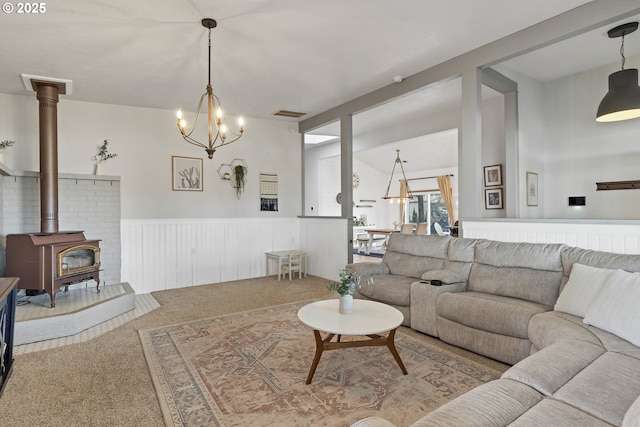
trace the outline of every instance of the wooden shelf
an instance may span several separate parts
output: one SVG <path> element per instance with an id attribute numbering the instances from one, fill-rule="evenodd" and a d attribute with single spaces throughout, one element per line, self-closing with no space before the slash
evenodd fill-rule
<path id="1" fill-rule="evenodd" d="M 635 189 L 640 189 L 640 180 L 633 180 L 629 181 L 625 181 L 605 182 L 596 182 L 597 191 L 606 190 L 612 190 Z"/>

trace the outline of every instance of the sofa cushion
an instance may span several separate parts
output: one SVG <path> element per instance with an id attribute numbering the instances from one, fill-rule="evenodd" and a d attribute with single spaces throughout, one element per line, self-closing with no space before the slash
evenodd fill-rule
<path id="1" fill-rule="evenodd" d="M 528 385 L 547 397 L 551 396 L 566 383 L 605 352 L 604 348 L 596 344 L 583 341 L 571 340 L 558 342 L 545 348 L 521 361 L 503 373 L 502 378 L 518 381 Z"/>
<path id="2" fill-rule="evenodd" d="M 624 355 L 613 352 L 606 352 L 578 374 L 554 394 L 555 398 L 605 421 L 613 425 L 621 425 L 626 412 L 640 392 L 640 360 Z"/>
<path id="3" fill-rule="evenodd" d="M 531 348 L 531 344 L 529 340 L 525 338 L 518 338 L 510 336 L 498 334 L 466 326 L 452 321 L 438 315 L 437 320 L 437 329 L 438 337 L 443 341 L 448 343 L 494 359 L 511 365 L 515 364 L 529 356 Z"/>
<path id="4" fill-rule="evenodd" d="M 569 279 L 573 263 L 578 263 L 599 268 L 615 269 L 619 269 L 631 272 L 636 272 L 640 271 L 640 256 L 631 254 L 627 255 L 607 252 L 589 250 L 575 247 L 569 247 L 562 251 L 561 256 L 564 274 L 561 287 L 561 291 Z"/>
<path id="5" fill-rule="evenodd" d="M 577 263 L 573 263 L 570 275 L 568 281 L 559 296 L 554 307 L 554 310 L 582 317 L 585 316 L 589 307 L 596 299 L 598 295 L 609 282 L 612 275 L 616 270 L 608 269 L 604 269 L 588 266 Z"/>
<path id="6" fill-rule="evenodd" d="M 584 322 L 615 334 L 629 341 L 637 346 L 640 346 L 640 274 L 636 273 L 630 273 L 620 270 L 616 270 L 611 277 L 611 284 L 603 289 L 585 315 Z"/>
<path id="7" fill-rule="evenodd" d="M 549 398 L 545 398 L 539 403 L 508 426 L 513 427 L 539 427 L 543 426 L 566 427 L 611 427 L 611 425 L 578 409 L 559 401 Z"/>
<path id="8" fill-rule="evenodd" d="M 450 240 L 444 268 L 447 270 L 454 272 L 463 276 L 465 281 L 468 279 L 475 255 L 475 245 L 477 241 L 476 239 L 455 238 Z"/>
<path id="9" fill-rule="evenodd" d="M 625 415 L 623 420 L 622 427 L 636 427 L 640 426 L 640 395 L 627 411 Z"/>
<path id="10" fill-rule="evenodd" d="M 555 311 L 551 311 L 534 315 L 529 322 L 528 331 L 528 336 L 532 344 L 533 351 L 542 349 L 561 341 L 568 340 L 577 340 L 589 342 L 597 345 L 601 345 L 600 339 L 588 328 L 583 325 L 582 318 L 564 313 Z"/>
<path id="11" fill-rule="evenodd" d="M 362 285 L 358 290 L 359 293 L 369 299 L 399 306 L 410 307 L 410 295 L 411 285 L 416 279 L 412 277 L 393 275 L 380 275 L 378 276 L 373 276 L 373 284 L 369 285 Z"/>
<path id="12" fill-rule="evenodd" d="M 444 293 L 438 296 L 436 307 L 437 315 L 460 324 L 473 328 L 497 334 L 526 339 L 528 338 L 528 324 L 531 317 L 538 313 L 548 311 L 550 307 L 522 300 L 494 295 L 475 292 L 463 292 L 459 293 Z"/>
<path id="13" fill-rule="evenodd" d="M 475 259 L 470 272 L 468 289 L 472 291 L 517 298 L 553 307 L 558 297 L 560 284 L 563 276 L 563 270 L 560 253 L 567 246 L 560 244 L 543 244 L 502 242 L 479 240 L 475 245 Z"/>
<path id="14" fill-rule="evenodd" d="M 383 257 L 383 261 L 389 268 L 390 274 L 397 275 L 408 276 L 419 279 L 424 272 L 443 268 L 447 254 L 447 250 L 449 242 L 452 238 L 447 236 L 415 235 L 408 235 L 399 233 L 395 233 L 390 236 L 386 252 Z"/>
<path id="15" fill-rule="evenodd" d="M 499 379 L 479 386 L 447 403 L 415 422 L 411 427 L 419 427 L 436 426 L 440 427 L 457 426 L 498 427 L 505 426 L 512 422 L 540 401 L 543 397 L 530 387 L 514 381 L 503 379 Z"/>

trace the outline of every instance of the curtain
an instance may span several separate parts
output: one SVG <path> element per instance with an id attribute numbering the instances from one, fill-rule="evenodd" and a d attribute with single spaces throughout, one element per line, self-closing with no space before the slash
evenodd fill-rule
<path id="1" fill-rule="evenodd" d="M 404 208 L 405 210 L 406 197 L 408 196 L 408 192 L 407 190 L 408 186 L 407 181 L 403 179 L 404 180 L 400 180 L 400 197 L 401 197 L 399 201 L 399 224 L 401 225 L 405 223 Z"/>
<path id="2" fill-rule="evenodd" d="M 438 186 L 447 210 L 449 217 L 449 222 L 452 226 L 455 222 L 453 207 L 453 201 L 452 190 L 450 182 L 450 177 L 448 174 L 443 176 L 436 176 L 437 180 Z"/>

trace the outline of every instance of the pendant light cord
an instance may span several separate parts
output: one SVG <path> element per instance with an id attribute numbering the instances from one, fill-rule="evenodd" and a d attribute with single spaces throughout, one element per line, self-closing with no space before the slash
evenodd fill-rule
<path id="1" fill-rule="evenodd" d="M 622 38 L 620 52 L 622 59 L 621 69 L 624 70 L 624 68 L 626 60 L 624 53 L 624 34 L 623 32 Z"/>
<path id="2" fill-rule="evenodd" d="M 211 28 L 209 28 L 208 39 L 208 84 L 211 85 Z"/>

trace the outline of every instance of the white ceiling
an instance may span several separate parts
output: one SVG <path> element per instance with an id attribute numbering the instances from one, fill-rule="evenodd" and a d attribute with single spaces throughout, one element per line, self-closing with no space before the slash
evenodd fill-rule
<path id="1" fill-rule="evenodd" d="M 456 0 L 444 2 L 440 0 L 194 0 L 66 0 L 62 2 L 47 2 L 45 14 L 0 13 L 0 93 L 34 96 L 25 89 L 20 76 L 26 74 L 73 80 L 73 94 L 65 97 L 75 100 L 156 108 L 193 110 L 206 85 L 207 61 L 207 30 L 199 23 L 204 16 L 216 19 L 219 26 L 212 31 L 212 83 L 229 115 L 245 115 L 249 132 L 251 118 L 272 118 L 275 111 L 285 109 L 308 113 L 307 118 L 391 83 L 395 75 L 408 76 L 584 4 L 587 0 Z M 619 60 L 618 44 L 606 38 L 606 28 L 601 28 L 562 43 L 509 61 L 510 67 L 540 80 L 552 79 Z M 376 113 L 388 118 L 393 108 L 442 108 L 437 102 L 459 103 L 459 92 L 440 89 L 435 95 L 416 98 L 409 96 Z M 635 44 L 629 36 L 628 55 L 640 53 L 640 36 Z"/>

